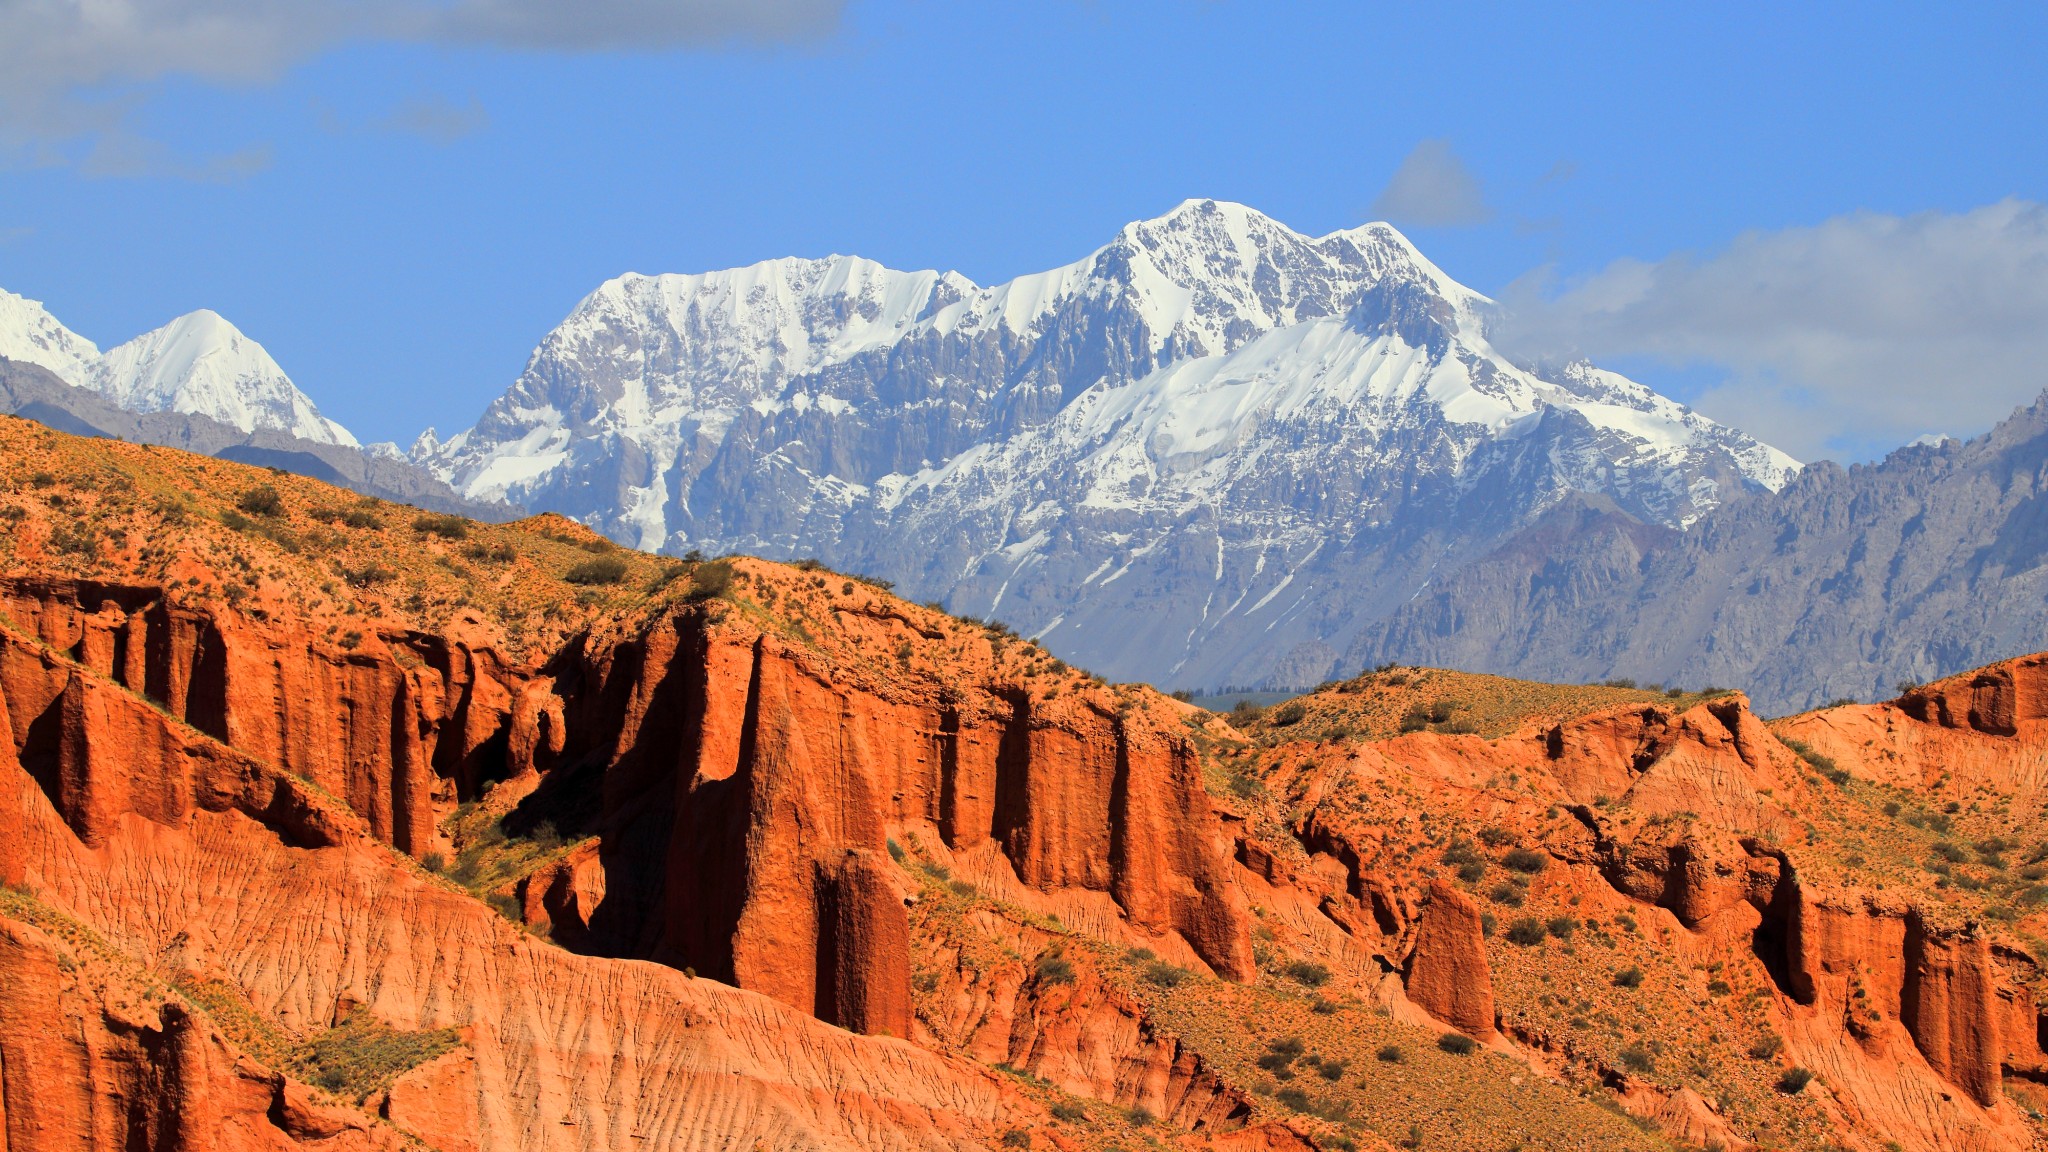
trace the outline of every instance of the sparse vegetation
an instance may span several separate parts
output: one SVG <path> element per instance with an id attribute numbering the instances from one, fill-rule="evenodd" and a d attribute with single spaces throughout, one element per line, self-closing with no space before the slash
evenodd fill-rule
<path id="1" fill-rule="evenodd" d="M 734 583 L 734 568 L 729 561 L 717 560 L 699 564 L 690 573 L 690 588 L 685 598 L 692 601 L 703 601 L 729 597 Z"/>
<path id="2" fill-rule="evenodd" d="M 1283 974 L 1298 983 L 1310 988 L 1318 988 L 1329 981 L 1331 973 L 1327 967 L 1319 963 L 1299 960 L 1294 960 L 1285 965 L 1282 970 Z"/>
<path id="3" fill-rule="evenodd" d="M 460 1040 L 456 1030 L 403 1031 L 393 1028 L 366 1010 L 358 1010 L 337 1026 L 315 1036 L 298 1050 L 291 1065 L 311 1083 L 352 1102 L 359 1102 L 374 1093 L 383 1090 L 404 1073 L 456 1047 Z"/>
<path id="4" fill-rule="evenodd" d="M 562 577 L 571 584 L 591 586 L 607 586 L 623 583 L 630 569 L 623 559 L 612 555 L 601 555 L 575 564 Z"/>
<path id="5" fill-rule="evenodd" d="M 1154 961 L 1145 965 L 1141 975 L 1145 981 L 1159 987 L 1169 989 L 1179 986 L 1191 976 L 1192 972 L 1185 968 L 1162 961 Z"/>
<path id="6" fill-rule="evenodd" d="M 269 517 L 281 516 L 284 510 L 282 497 L 275 487 L 268 484 L 259 484 L 241 494 L 236 503 L 237 508 L 248 514 Z"/>
<path id="7" fill-rule="evenodd" d="M 1039 956 L 1035 965 L 1035 978 L 1043 985 L 1072 985 L 1076 979 L 1076 971 L 1072 963 L 1062 954 L 1056 951 L 1048 951 Z"/>
<path id="8" fill-rule="evenodd" d="M 451 540 L 459 540 L 468 537 L 468 523 L 464 518 L 455 515 L 426 513 L 416 517 L 412 525 L 415 531 L 425 534 Z"/>

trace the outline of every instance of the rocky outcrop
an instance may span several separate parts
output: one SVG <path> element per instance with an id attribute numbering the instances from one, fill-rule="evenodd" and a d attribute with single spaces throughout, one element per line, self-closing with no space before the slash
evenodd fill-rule
<path id="1" fill-rule="evenodd" d="M 2048 656 L 2036 655 L 2007 661 L 1906 691 L 1896 702 L 1898 708 L 1916 720 L 1949 728 L 1965 728 L 1986 734 L 2009 737 L 2020 735 L 2023 729 L 2032 730 L 2048 717 Z"/>
<path id="2" fill-rule="evenodd" d="M 1156 720 L 1096 688 L 1048 702 L 970 662 L 950 681 L 921 677 L 874 683 L 837 669 L 804 644 L 717 621 L 714 609 L 683 608 L 611 643 L 581 648 L 549 668 L 568 719 L 564 763 L 599 764 L 604 809 L 593 818 L 601 880 L 582 862 L 577 879 L 528 880 L 528 904 L 596 895 L 595 905 L 566 919 L 548 907 L 559 940 L 593 950 L 645 956 L 752 989 L 849 1028 L 904 1036 L 908 1029 L 908 942 L 900 872 L 887 853 L 891 840 L 967 856 L 990 852 L 1021 894 L 1107 896 L 1123 930 L 1139 940 L 1173 941 L 1226 978 L 1252 974 L 1247 923 L 1191 746 Z M 532 812 L 560 802 L 572 777 L 534 783 Z M 862 616 L 890 648 L 911 628 L 903 619 Z"/>
<path id="3" fill-rule="evenodd" d="M 971 939 L 928 922 L 923 927 L 919 967 L 931 976 L 931 993 L 924 1000 L 920 1036 L 967 1051 L 987 1063 L 1009 1065 L 1071 1093 L 1143 1110 L 1188 1130 L 1209 1134 L 1238 1131 L 1253 1111 L 1246 1095 L 1214 1073 L 1191 1047 L 1153 1026 L 1140 1002 L 1105 978 L 1084 952 L 1047 933 L 989 914 L 976 916 Z M 1057 970 L 1044 965 L 1049 958 L 1063 962 Z"/>
<path id="4" fill-rule="evenodd" d="M 1930 927 L 1920 916 L 1911 916 L 1906 923 L 1904 979 L 1899 1006 L 1900 1017 L 1930 1065 L 1940 1076 L 1966 1090 L 1978 1104 L 1989 1108 L 2000 1101 L 2003 1048 L 1999 1034 L 1999 1016 L 1989 942 L 1979 933 L 1943 931 Z"/>
<path id="5" fill-rule="evenodd" d="M 1603 800 L 1625 802 L 1631 809 L 1654 815 L 1685 814 L 1737 832 L 1760 832 L 1784 828 L 1790 821 L 1766 795 L 1786 783 L 1774 757 L 1787 757 L 1739 694 L 1731 694 L 1683 709 L 1655 705 L 1606 710 L 1542 731 L 1542 767 L 1574 802 L 1588 806 Z"/>
<path id="6" fill-rule="evenodd" d="M 470 1057 L 416 1069 L 377 1106 L 395 1122 L 413 1119 L 453 1146 L 566 1149 L 638 1144 L 713 1147 L 723 1142 L 859 1149 L 968 1149 L 1039 1116 L 990 1074 L 894 1040 L 862 1039 L 752 994 L 659 966 L 572 955 L 542 943 L 396 855 L 339 802 L 180 723 L 139 696 L 10 629 L 0 628 L 7 718 L 28 715 L 35 740 L 0 742 L 0 845 L 10 846 L 10 883 L 30 889 L 127 957 L 176 957 L 184 969 L 228 973 L 259 1016 L 294 1034 L 310 1033 L 359 1008 L 402 1029 L 464 1028 Z M 98 1015 L 58 1006 L 49 989 L 63 966 L 30 930 L 10 927 L 0 949 L 0 1083 L 13 1147 L 269 1148 L 302 1138 L 345 1150 L 347 1126 L 288 1082 L 242 1062 L 175 1000 L 138 1010 L 134 995 Z M 119 789 L 52 796 L 16 754 L 44 734 L 64 750 L 58 762 L 124 766 Z"/>
<path id="7" fill-rule="evenodd" d="M 403 631 L 365 636 L 354 649 L 318 639 L 291 626 L 181 605 L 157 586 L 18 577 L 0 583 L 0 609 L 48 646 L 123 686 L 143 694 L 192 727 L 345 799 L 381 839 L 417 856 L 437 846 L 435 799 L 474 796 L 485 781 L 503 776 L 515 762 L 511 723 L 526 695 L 526 677 L 478 639 L 474 621 L 456 620 L 446 636 Z M 528 703 L 520 748 L 529 757 L 552 736 L 545 707 Z"/>
<path id="8" fill-rule="evenodd" d="M 960 852 L 993 844 L 1026 889 L 1106 893 L 1138 936 L 1179 939 L 1215 971 L 1239 979 L 1252 973 L 1244 912 L 1229 879 L 1193 752 L 1184 739 L 1136 718 L 1108 692 L 1047 704 L 1004 682 L 851 687 L 802 646 L 751 630 L 713 627 L 708 609 L 684 609 L 605 643 L 585 638 L 540 672 L 514 668 L 456 623 L 448 636 L 393 632 L 349 651 L 275 625 L 180 608 L 154 587 L 27 579 L 0 588 L 8 615 L 32 625 L 43 644 L 150 698 L 197 729 L 343 798 L 380 838 L 418 856 L 440 845 L 435 809 L 502 777 L 519 778 L 544 806 L 586 778 L 547 775 L 559 763 L 600 772 L 599 847 L 574 876 L 527 877 L 520 895 L 567 945 L 613 954 L 647 956 L 756 990 L 847 1028 L 903 1036 L 909 1031 L 907 930 L 888 840 L 930 833 Z M 111 772 L 60 760 L 91 741 L 44 747 L 48 706 L 28 687 L 8 693 L 34 774 L 88 840 L 125 801 L 107 796 Z M 901 613 L 872 618 L 877 631 L 912 632 Z"/>
<path id="9" fill-rule="evenodd" d="M 272 771 L 141 704 L 136 697 L 9 628 L 0 625 L 0 766 L 15 768 L 35 784 L 54 812 L 88 848 L 103 844 L 130 814 L 164 824 L 176 824 L 197 810 L 235 810 L 271 822 L 289 842 L 306 847 L 328 846 L 353 833 L 354 821 L 332 810 L 305 781 Z M 18 835 L 0 834 L 0 880 L 18 884 L 27 873 L 29 845 Z M 0 816 L 9 830 L 27 827 L 28 814 L 20 797 L 0 799 Z"/>
<path id="10" fill-rule="evenodd" d="M 0 1146 L 32 1152 L 85 1152 L 96 1149 L 216 1149 L 222 1152 L 276 1152 L 308 1146 L 332 1152 L 395 1152 L 406 1145 L 400 1134 L 350 1109 L 314 1102 L 304 1088 L 238 1054 L 213 1027 L 180 1002 L 131 988 L 111 996 L 95 995 L 76 974 L 79 966 L 51 937 L 29 924 L 0 917 Z"/>
<path id="11" fill-rule="evenodd" d="M 1405 970 L 1405 988 L 1408 998 L 1436 1018 L 1477 1039 L 1490 1040 L 1497 1035 L 1493 991 L 1479 909 L 1470 897 L 1438 878 L 1430 884 L 1427 905 L 1417 924 Z"/>

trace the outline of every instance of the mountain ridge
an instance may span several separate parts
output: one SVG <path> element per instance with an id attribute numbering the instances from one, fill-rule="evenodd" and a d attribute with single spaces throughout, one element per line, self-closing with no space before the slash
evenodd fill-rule
<path id="1" fill-rule="evenodd" d="M 313 401 L 291 381 L 269 352 L 212 309 L 199 309 L 105 351 L 66 328 L 40 303 L 0 289 L 0 356 L 45 367 L 69 384 L 97 392 L 125 409 L 143 413 L 172 412 L 205 417 L 250 433 L 262 430 L 281 432 L 312 443 L 358 448 L 358 440 L 342 425 L 321 415 Z"/>
<path id="2" fill-rule="evenodd" d="M 1310 238 L 1241 205 L 1191 199 L 1158 219 L 1134 222 L 1082 260 L 984 289 L 952 272 L 900 273 L 855 257 L 771 261 L 715 274 L 616 277 L 591 294 L 536 350 L 518 381 L 467 432 L 422 437 L 413 454 L 459 490 L 566 513 L 638 548 L 810 556 L 883 577 L 961 612 L 1001 616 L 1105 674 L 1196 686 L 1269 680 L 1291 665 L 1327 667 L 1361 624 L 1351 603 L 1389 610 L 1449 558 L 1472 554 L 1573 489 L 1604 493 L 1644 519 L 1681 526 L 1742 491 L 1781 486 L 1798 462 L 1625 379 L 1584 366 L 1529 370 L 1508 362 L 1483 336 L 1486 298 L 1453 282 L 1391 227 L 1377 223 Z M 1162 605 L 1140 653 L 1112 643 L 1141 582 Z M 1372 558 L 1363 574 L 1314 568 L 1322 550 Z M 1443 510 L 1455 509 L 1465 525 L 1445 534 Z M 1147 556 L 1184 559 L 1164 571 Z"/>
<path id="3" fill-rule="evenodd" d="M 1447 663 L 1539 678 L 1628 677 L 1650 682 L 1740 684 L 1768 711 L 1795 711 L 1839 698 L 1884 699 L 1901 683 L 1932 679 L 2029 651 L 2048 627 L 2048 496 L 2048 393 L 1979 437 L 1903 446 L 1874 464 L 1815 463 L 1778 494 L 1732 501 L 1685 534 L 1649 534 L 1615 510 L 1578 506 L 1555 510 L 1574 523 L 1541 523 L 1366 630 L 1343 658 L 1365 666 L 1391 659 Z"/>

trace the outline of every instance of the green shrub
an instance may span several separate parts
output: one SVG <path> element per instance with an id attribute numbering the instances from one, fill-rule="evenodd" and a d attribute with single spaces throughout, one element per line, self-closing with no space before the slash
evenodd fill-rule
<path id="1" fill-rule="evenodd" d="M 1551 918 L 1546 922 L 1546 927 L 1550 935 L 1560 940 L 1570 940 L 1578 922 L 1572 917 L 1567 915 L 1560 915 Z"/>
<path id="2" fill-rule="evenodd" d="M 1383 1046 L 1377 1051 L 1376 1056 L 1379 1061 L 1387 1063 L 1401 1063 L 1405 1061 L 1405 1052 L 1399 1045 L 1389 1044 Z"/>
<path id="3" fill-rule="evenodd" d="M 468 531 L 468 524 L 462 517 L 450 514 L 423 513 L 415 518 L 412 527 L 418 532 L 453 540 L 466 538 Z"/>
<path id="4" fill-rule="evenodd" d="M 1654 1070 L 1655 1065 L 1653 1055 L 1641 1045 L 1632 1044 L 1619 1051 L 1618 1057 L 1622 1065 L 1632 1071 L 1640 1073 L 1648 1073 Z"/>
<path id="5" fill-rule="evenodd" d="M 1004 1132 L 1001 1138 L 1001 1145 L 1006 1148 L 1013 1148 L 1028 1149 L 1032 1146 L 1031 1137 L 1027 1132 L 1017 1129 L 1011 1129 Z"/>
<path id="6" fill-rule="evenodd" d="M 1508 928 L 1505 935 L 1510 942 L 1526 947 L 1532 947 L 1542 944 L 1549 934 L 1547 927 L 1543 921 L 1534 917 L 1522 917 L 1514 921 Z"/>
<path id="7" fill-rule="evenodd" d="M 1035 966 L 1037 978 L 1040 983 L 1048 985 L 1069 985 L 1075 983 L 1076 975 L 1074 967 L 1063 955 L 1057 952 L 1048 951 L 1039 957 Z"/>
<path id="8" fill-rule="evenodd" d="M 1440 1050 L 1453 1055 L 1468 1056 L 1477 1050 L 1478 1043 L 1470 1037 L 1457 1033 L 1445 1033 L 1437 1039 Z"/>
<path id="9" fill-rule="evenodd" d="M 1522 889 L 1516 885 L 1506 882 L 1501 882 L 1489 891 L 1488 896 L 1495 901 L 1510 907 L 1519 908 L 1524 904 L 1525 896 Z"/>
<path id="10" fill-rule="evenodd" d="M 1321 964 L 1307 961 L 1297 960 L 1289 962 L 1283 969 L 1283 973 L 1291 979 L 1310 988 L 1317 988 L 1328 982 L 1331 974 L 1328 968 Z"/>
<path id="11" fill-rule="evenodd" d="M 284 514 L 283 503 L 279 492 L 269 484 L 261 484 L 243 493 L 238 499 L 236 505 L 241 511 L 254 515 L 273 517 Z"/>
<path id="12" fill-rule="evenodd" d="M 1644 981 L 1644 973 L 1639 967 L 1631 966 L 1617 971 L 1612 979 L 1613 986 L 1630 989 L 1639 988 Z"/>
<path id="13" fill-rule="evenodd" d="M 1748 1048 L 1748 1053 L 1754 1060 L 1769 1060 L 1775 1058 L 1783 1048 L 1783 1040 L 1774 1033 L 1767 1033 Z"/>
<path id="14" fill-rule="evenodd" d="M 359 569 L 340 568 L 338 570 L 344 581 L 354 587 L 365 588 L 388 582 L 396 577 L 397 573 L 388 567 L 372 562 Z"/>
<path id="15" fill-rule="evenodd" d="M 1503 858 L 1503 865 L 1512 870 L 1531 875 L 1542 872 L 1550 860 L 1546 854 L 1523 847 L 1517 847 L 1508 852 Z"/>
<path id="16" fill-rule="evenodd" d="M 1085 1120 L 1088 1115 L 1084 1107 L 1069 1101 L 1056 1102 L 1051 1108 L 1050 1113 L 1054 1119 L 1069 1122 L 1077 1122 Z"/>
<path id="17" fill-rule="evenodd" d="M 1273 726 L 1280 727 L 1290 726 L 1300 722 L 1306 715 L 1306 708 L 1297 701 L 1289 701 L 1274 710 L 1271 716 L 1271 722 Z"/>
<path id="18" fill-rule="evenodd" d="M 729 561 L 717 560 L 699 564 L 690 574 L 691 586 L 685 598 L 695 602 L 728 597 L 734 582 L 735 570 Z"/>
<path id="19" fill-rule="evenodd" d="M 624 580 L 629 570 L 627 563 L 620 556 L 604 555 L 580 562 L 570 568 L 563 578 L 569 583 L 590 586 L 619 584 Z"/>
<path id="20" fill-rule="evenodd" d="M 381 529 L 383 525 L 381 519 L 370 509 L 363 507 L 357 507 L 342 512 L 339 517 L 340 522 L 350 527 L 360 529 Z"/>
<path id="21" fill-rule="evenodd" d="M 367 1011 L 358 1010 L 338 1025 L 312 1038 L 298 1049 L 291 1061 L 294 1070 L 305 1079 L 333 1094 L 358 1103 L 370 1095 L 383 1090 L 404 1073 L 458 1046 L 459 1036 L 455 1030 L 403 1031 L 392 1028 Z"/>
<path id="22" fill-rule="evenodd" d="M 1147 982 L 1162 988 L 1171 989 L 1186 981 L 1192 974 L 1188 969 L 1163 961 L 1154 961 L 1145 967 L 1142 976 Z"/>
<path id="23" fill-rule="evenodd" d="M 1804 1090 L 1815 1077 L 1813 1072 L 1802 1067 L 1793 1067 L 1784 1071 L 1779 1078 L 1776 1085 L 1779 1091 L 1789 1094 L 1796 1094 Z"/>
<path id="24" fill-rule="evenodd" d="M 1281 1079 L 1291 1078 L 1291 1067 L 1295 1057 L 1288 1054 L 1270 1051 L 1259 1056 L 1255 1062 L 1256 1066 L 1273 1073 Z"/>

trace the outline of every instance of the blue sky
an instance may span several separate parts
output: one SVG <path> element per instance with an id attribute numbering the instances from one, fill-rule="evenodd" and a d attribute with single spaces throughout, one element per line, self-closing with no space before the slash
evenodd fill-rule
<path id="1" fill-rule="evenodd" d="M 859 253 L 898 267 L 951 267 L 986 283 L 1077 259 L 1130 221 L 1195 196 L 1240 200 L 1312 234 L 1370 220 L 1397 172 L 1464 182 L 1468 210 L 1434 224 L 1410 211 L 1406 230 L 1439 265 L 1476 289 L 1530 302 L 1532 348 L 1564 342 L 1807 453 L 1866 456 L 1918 430 L 1969 434 L 2048 383 L 2026 377 L 2048 319 L 2048 262 L 2034 251 L 2047 184 L 2048 6 L 1929 11 L 1902 6 L 1430 5 L 1143 2 L 935 3 L 762 0 L 781 22 L 680 29 L 647 3 L 611 0 L 606 29 L 450 33 L 312 20 L 336 1 L 236 0 L 248 9 L 249 40 L 188 51 L 80 40 L 81 64 L 16 35 L 13 54 L 49 66 L 0 94 L 0 286 L 34 298 L 104 347 L 200 306 L 215 308 L 263 343 L 326 411 L 369 441 L 464 427 L 516 375 L 536 341 L 602 279 L 624 272 L 696 271 L 791 254 Z M 1997 356 L 1955 370 L 1978 406 L 1915 402 L 1911 386 L 1953 362 L 1931 332 L 1906 356 L 1883 317 L 1829 314 L 1791 337 L 1754 318 L 1700 321 L 1699 294 L 1741 295 L 1750 282 L 1863 285 L 1875 265 L 1914 285 L 1936 278 L 1900 261 L 1901 244 L 1966 285 L 2008 280 L 2040 296 L 1967 346 L 1997 345 Z M 1647 267 L 1658 307 L 1602 305 Z M 1875 333 L 1863 358 L 1827 358 L 1845 330 Z M 1908 362 L 1916 375 L 1869 384 L 1872 367 Z M 174 20 L 184 0 L 130 0 Z"/>

